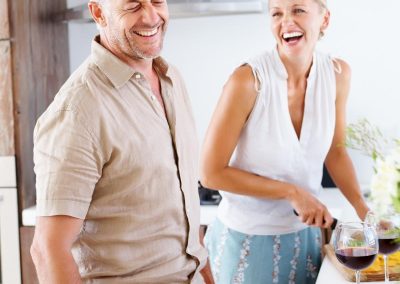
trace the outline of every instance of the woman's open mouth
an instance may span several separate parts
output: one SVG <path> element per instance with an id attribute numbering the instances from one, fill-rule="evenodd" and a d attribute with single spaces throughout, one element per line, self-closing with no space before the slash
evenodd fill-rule
<path id="1" fill-rule="evenodd" d="M 288 33 L 283 33 L 282 37 L 285 42 L 293 44 L 297 42 L 303 37 L 303 33 L 299 32 L 286 32 Z"/>

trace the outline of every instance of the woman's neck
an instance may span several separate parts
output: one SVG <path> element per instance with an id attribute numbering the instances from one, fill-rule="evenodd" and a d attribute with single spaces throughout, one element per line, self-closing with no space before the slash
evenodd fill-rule
<path id="1" fill-rule="evenodd" d="M 286 69 L 288 76 L 288 81 L 290 81 L 294 83 L 303 81 L 307 79 L 309 75 L 313 61 L 313 54 L 308 54 L 310 55 L 294 58 L 290 58 L 286 56 L 281 56 L 281 59 Z"/>

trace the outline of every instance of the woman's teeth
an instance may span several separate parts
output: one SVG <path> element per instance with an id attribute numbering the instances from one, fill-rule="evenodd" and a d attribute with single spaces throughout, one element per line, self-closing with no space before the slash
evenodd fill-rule
<path id="1" fill-rule="evenodd" d="M 298 38 L 304 35 L 302 34 L 304 33 L 298 32 L 291 32 L 289 33 L 284 33 L 283 35 L 283 39 L 288 40 L 294 38 Z"/>

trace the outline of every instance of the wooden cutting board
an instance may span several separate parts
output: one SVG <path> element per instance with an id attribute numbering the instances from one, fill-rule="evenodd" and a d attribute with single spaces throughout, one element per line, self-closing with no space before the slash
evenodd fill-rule
<path id="1" fill-rule="evenodd" d="M 330 260 L 336 268 L 344 277 L 348 281 L 355 282 L 355 272 L 347 268 L 338 261 L 335 254 L 333 247 L 330 243 L 324 246 L 324 250 L 325 254 Z M 365 282 L 384 281 L 384 269 L 382 263 L 381 269 L 375 270 L 367 269 L 361 272 L 361 282 Z M 390 280 L 393 281 L 400 280 L 400 265 L 396 265 L 395 267 L 389 267 L 389 272 Z M 375 267 L 380 267 L 378 257 L 373 265 Z M 396 253 L 399 254 L 399 252 Z"/>

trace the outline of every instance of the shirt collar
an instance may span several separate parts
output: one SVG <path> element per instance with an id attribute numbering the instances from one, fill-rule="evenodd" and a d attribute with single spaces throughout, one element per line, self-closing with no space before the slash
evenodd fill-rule
<path id="1" fill-rule="evenodd" d="M 279 55 L 278 48 L 278 46 L 276 46 L 273 50 L 273 67 L 277 73 L 281 78 L 286 80 L 288 77 L 287 71 L 285 66 L 282 61 Z M 309 79 L 313 77 L 316 71 L 315 72 L 316 66 L 316 54 L 315 51 L 313 54 L 313 58 L 310 72 L 308 78 Z"/>
<path id="2" fill-rule="evenodd" d="M 121 60 L 111 52 L 100 44 L 100 37 L 96 36 L 92 42 L 91 51 L 92 57 L 95 63 L 99 68 L 107 77 L 116 88 L 118 88 L 125 84 L 134 74 L 139 72 Z M 169 70 L 168 65 L 164 59 L 160 57 L 154 59 L 153 63 L 157 71 L 161 75 L 169 78 Z"/>
<path id="3" fill-rule="evenodd" d="M 273 67 L 279 76 L 280 77 L 283 79 L 287 79 L 288 77 L 288 75 L 285 67 L 279 55 L 278 49 L 277 45 L 273 50 Z"/>

